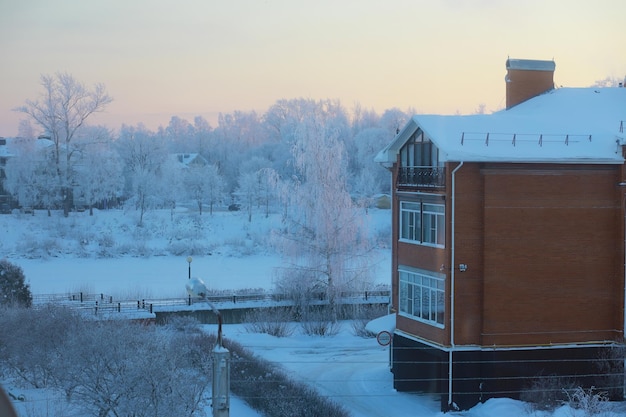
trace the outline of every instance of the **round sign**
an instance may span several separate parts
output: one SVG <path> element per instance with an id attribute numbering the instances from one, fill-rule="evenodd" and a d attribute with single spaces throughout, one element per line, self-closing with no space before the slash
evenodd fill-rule
<path id="1" fill-rule="evenodd" d="M 378 333 L 376 338 L 378 343 L 382 346 L 386 346 L 390 344 L 392 339 L 392 336 L 390 332 L 386 331 L 382 331 Z"/>

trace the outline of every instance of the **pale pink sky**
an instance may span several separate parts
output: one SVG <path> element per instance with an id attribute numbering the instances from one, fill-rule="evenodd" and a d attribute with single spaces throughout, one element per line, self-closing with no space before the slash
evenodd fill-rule
<path id="1" fill-rule="evenodd" d="M 506 57 L 556 60 L 555 84 L 573 87 L 588 86 L 608 76 L 623 79 L 626 74 L 625 36 L 626 4 L 623 0 L 531 0 L 517 1 L 485 0 L 227 0 L 58 0 L 0 1 L 0 136 L 15 136 L 22 114 L 10 110 L 40 95 L 39 75 L 66 71 L 85 84 L 104 83 L 115 101 L 92 122 L 119 128 L 120 124 L 145 123 L 150 129 L 166 125 L 174 114 L 192 121 L 195 115 L 204 115 L 214 127 L 216 114 L 238 110 L 263 112 L 278 99 L 286 98 L 339 99 L 349 110 L 356 104 L 379 111 L 394 107 L 428 113 L 473 113 L 483 102 L 489 112 L 503 107 Z"/>

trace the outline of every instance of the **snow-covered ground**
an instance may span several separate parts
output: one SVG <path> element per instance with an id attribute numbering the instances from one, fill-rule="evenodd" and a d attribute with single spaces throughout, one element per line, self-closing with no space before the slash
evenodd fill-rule
<path id="1" fill-rule="evenodd" d="M 37 212 L 35 217 L 18 214 L 0 215 L 0 250 L 9 261 L 22 267 L 34 294 L 62 293 L 80 291 L 118 296 L 171 297 L 184 295 L 184 286 L 188 276 L 187 253 L 172 254 L 166 245 L 183 241 L 188 245 L 191 232 L 184 212 L 176 213 L 173 222 L 169 212 L 151 212 L 143 229 L 139 230 L 133 225 L 133 214 L 120 211 L 97 212 L 92 218 L 86 213 L 72 213 L 66 220 L 57 212 L 50 219 L 42 212 Z M 314 337 L 295 332 L 292 337 L 278 338 L 263 334 L 248 333 L 243 325 L 225 325 L 223 334 L 286 370 L 294 379 L 305 382 L 342 405 L 355 417 L 394 416 L 441 416 L 438 399 L 430 396 L 395 392 L 389 366 L 389 348 L 378 345 L 375 339 L 354 336 L 349 322 L 345 324 L 336 336 Z M 274 269 L 282 265 L 280 257 L 269 247 L 269 232 L 277 218 L 259 216 L 250 224 L 243 213 L 218 212 L 213 216 L 203 215 L 202 226 L 205 233 L 194 238 L 198 254 L 193 254 L 192 275 L 200 277 L 213 289 L 273 289 Z M 532 417 L 582 417 L 585 413 L 565 406 L 552 413 L 533 411 L 524 403 L 508 399 L 492 399 L 465 412 L 451 413 L 446 415 L 469 417 L 527 416 Z M 385 240 L 390 226 L 390 211 L 372 210 L 370 214 L 371 237 L 383 243 L 372 253 L 376 284 L 389 284 L 390 250 Z M 28 401 L 15 401 L 21 417 L 37 417 L 55 414 L 48 392 L 22 391 Z M 259 417 L 258 413 L 248 407 L 242 399 L 231 398 L 231 417 Z M 615 404 L 619 407 L 606 416 L 626 415 L 623 404 Z M 377 331 L 393 325 L 384 320 L 372 324 Z M 107 257 L 102 257 L 104 244 L 107 250 Z"/>

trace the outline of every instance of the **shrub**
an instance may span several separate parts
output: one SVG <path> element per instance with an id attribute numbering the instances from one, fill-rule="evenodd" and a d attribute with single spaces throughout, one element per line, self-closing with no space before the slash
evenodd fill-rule
<path id="1" fill-rule="evenodd" d="M 20 306 L 29 307 L 32 305 L 32 296 L 29 284 L 25 284 L 25 277 L 22 269 L 18 266 L 9 262 L 5 259 L 0 260 L 0 304 L 16 304 Z"/>
<path id="2" fill-rule="evenodd" d="M 294 328 L 290 322 L 293 318 L 293 314 L 290 308 L 268 308 L 264 309 L 253 309 L 244 316 L 245 328 L 249 333 L 265 333 L 277 337 L 286 337 L 293 334 Z"/>
<path id="3" fill-rule="evenodd" d="M 369 320 L 365 319 L 356 319 L 351 322 L 352 328 L 352 333 L 356 336 L 367 338 L 371 338 L 376 337 L 376 333 L 373 332 L 367 329 L 366 326 Z"/>
<path id="4" fill-rule="evenodd" d="M 585 416 L 594 416 L 598 415 L 606 410 L 609 398 L 607 393 L 598 391 L 593 387 L 587 390 L 577 386 L 572 392 L 564 391 L 568 399 L 568 403 L 571 408 L 583 411 Z"/>
<path id="5" fill-rule="evenodd" d="M 387 306 L 383 305 L 372 305 L 358 306 L 358 304 L 353 312 L 352 323 L 352 333 L 356 336 L 367 338 L 377 337 L 375 333 L 365 328 L 369 322 L 374 319 L 388 314 Z"/>
<path id="6" fill-rule="evenodd" d="M 332 314 L 324 309 L 318 309 L 309 308 L 303 316 L 301 324 L 303 331 L 306 335 L 323 336 L 332 336 L 337 334 L 341 327 L 339 322 L 332 319 Z"/>
<path id="7" fill-rule="evenodd" d="M 532 381 L 529 387 L 521 392 L 520 399 L 528 403 L 532 410 L 552 411 L 566 402 L 568 398 L 567 393 L 575 388 L 575 382 L 570 378 L 561 377 L 554 375 L 538 375 Z"/>

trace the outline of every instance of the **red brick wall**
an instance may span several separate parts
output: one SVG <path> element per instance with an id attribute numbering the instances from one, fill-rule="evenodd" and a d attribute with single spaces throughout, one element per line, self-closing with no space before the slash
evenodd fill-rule
<path id="1" fill-rule="evenodd" d="M 623 296 L 623 284 L 621 242 L 621 202 L 616 199 L 616 186 L 619 178 L 618 167 L 563 166 L 557 167 L 529 165 L 508 166 L 487 165 L 480 171 L 484 183 L 483 278 L 483 292 L 482 345 L 516 345 L 584 342 L 617 339 L 620 335 L 614 331 L 622 328 L 621 303 Z"/>
<path id="2" fill-rule="evenodd" d="M 507 73 L 506 92 L 506 107 L 507 109 L 529 99 L 554 88 L 553 75 L 555 74 L 551 71 L 521 70 L 509 69 Z"/>
<path id="3" fill-rule="evenodd" d="M 626 188 L 617 185 L 625 176 L 623 166 L 540 165 L 536 164 L 487 164 L 467 163 L 456 173 L 455 258 L 451 260 L 451 172 L 458 164 L 448 165 L 446 200 L 447 236 L 446 249 L 429 248 L 398 242 L 398 195 L 394 197 L 392 274 L 393 278 L 393 307 L 398 308 L 397 269 L 399 264 L 438 271 L 447 273 L 446 291 L 450 291 L 450 278 L 453 267 L 455 275 L 455 343 L 459 345 L 540 345 L 554 343 L 573 343 L 621 339 L 623 327 L 624 267 L 624 218 L 623 201 Z M 448 293 L 445 330 L 399 316 L 397 328 L 439 344 L 450 345 L 450 298 Z M 468 265 L 466 272 L 458 271 L 461 263 Z"/>

